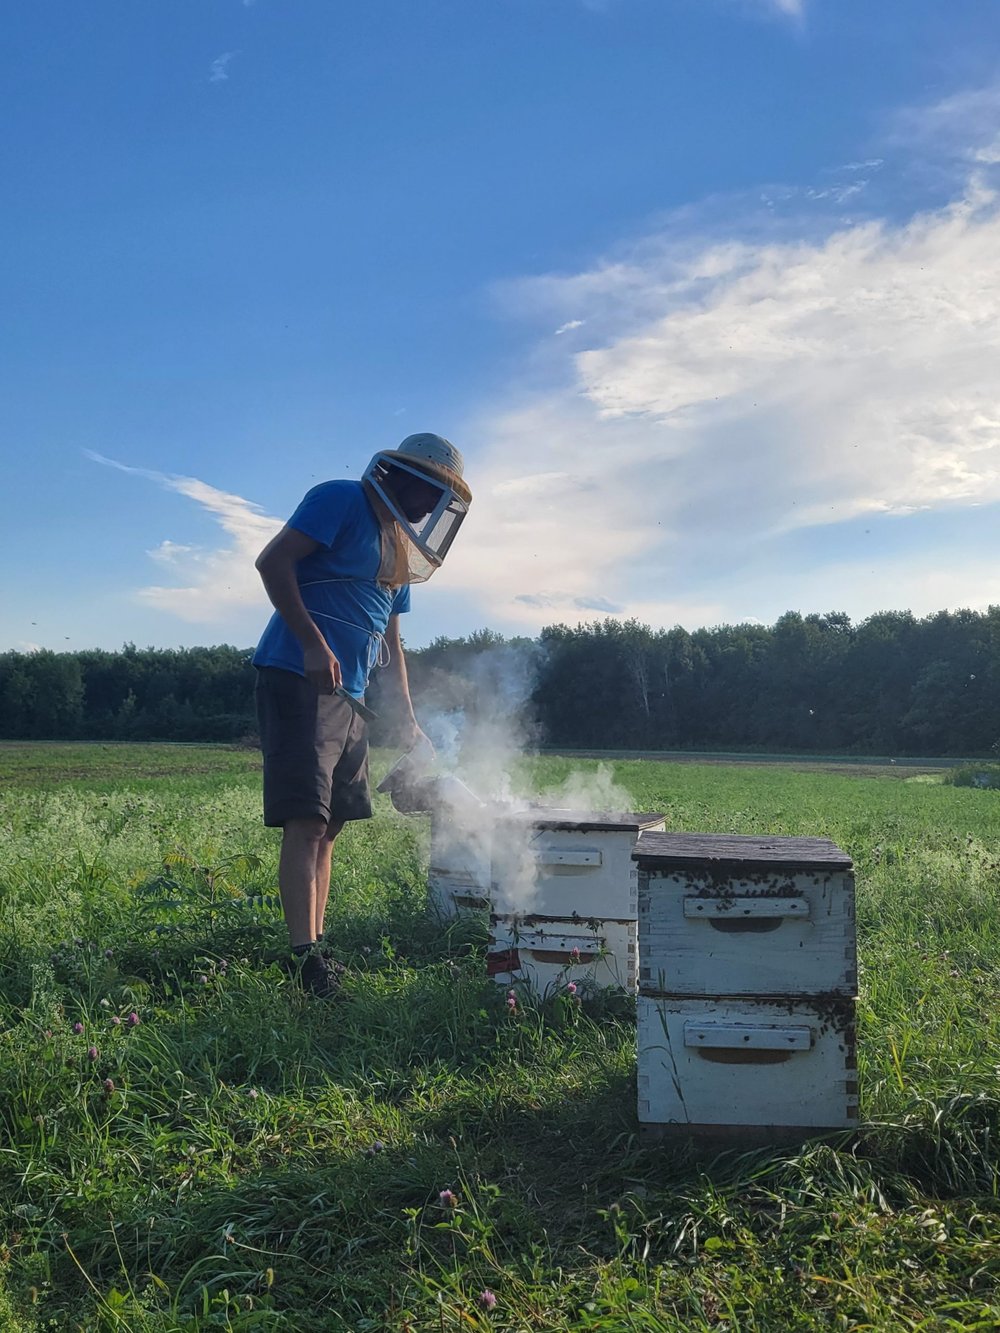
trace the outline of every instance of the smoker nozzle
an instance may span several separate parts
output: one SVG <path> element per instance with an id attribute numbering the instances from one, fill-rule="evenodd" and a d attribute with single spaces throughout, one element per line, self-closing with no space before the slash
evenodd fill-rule
<path id="1" fill-rule="evenodd" d="M 395 809 L 402 813 L 412 814 L 419 813 L 480 811 L 485 808 L 485 803 L 460 779 L 452 775 L 444 775 L 436 777 L 414 777 L 404 770 L 400 772 L 398 764 L 378 786 L 376 790 L 388 794 Z"/>

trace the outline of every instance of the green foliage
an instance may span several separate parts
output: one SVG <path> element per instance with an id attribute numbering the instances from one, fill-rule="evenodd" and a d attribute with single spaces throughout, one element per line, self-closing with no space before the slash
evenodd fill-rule
<path id="1" fill-rule="evenodd" d="M 1000 734 L 1000 605 L 982 611 L 941 612 L 919 620 L 907 612 L 880 612 L 854 627 L 843 612 L 804 615 L 788 611 L 771 628 L 756 624 L 723 625 L 690 633 L 680 627 L 657 631 L 634 620 L 546 627 L 537 639 L 508 638 L 486 629 L 407 652 L 412 692 L 423 712 L 461 712 L 467 721 L 516 721 L 519 741 L 583 750 L 629 751 L 702 750 L 949 756 L 986 755 Z M 0 654 L 0 739 L 97 739 L 244 742 L 255 736 L 251 653 L 228 646 L 175 650 L 139 650 L 129 644 L 120 652 Z M 381 716 L 374 732 L 377 744 L 393 744 L 401 722 L 375 674 L 370 701 Z"/>
<path id="2" fill-rule="evenodd" d="M 961 787 L 970 787 L 983 790 L 1000 790 L 1000 765 L 986 763 L 959 766 L 943 775 L 943 781 L 948 784 Z"/>
<path id="3" fill-rule="evenodd" d="M 988 1329 L 1000 1326 L 1000 1100 L 997 1080 L 1000 1045 L 1000 803 L 959 786 L 773 767 L 619 762 L 613 774 L 641 809 L 664 809 L 671 828 L 832 836 L 856 859 L 862 971 L 858 1037 L 863 1118 L 857 1134 L 777 1152 L 644 1147 L 634 1118 L 634 1023 L 626 1005 L 507 1004 L 484 970 L 484 931 L 467 922 L 445 932 L 425 912 L 424 826 L 380 804 L 373 822 L 348 828 L 338 851 L 328 929 L 346 966 L 344 1004 L 307 1000 L 278 965 L 285 939 L 273 898 L 277 839 L 260 825 L 257 757 L 234 750 L 49 746 L 0 750 L 0 1328 L 21 1333 L 52 1329 L 144 1333 L 221 1329 L 383 1331 L 579 1329 L 645 1333 Z M 535 792 L 559 786 L 578 764 L 552 757 L 525 767 L 524 784 Z"/>
<path id="4" fill-rule="evenodd" d="M 770 628 L 754 624 L 724 625 L 712 629 L 656 631 L 632 621 L 545 629 L 539 640 L 545 652 L 533 698 L 547 740 L 552 746 L 603 750 L 746 749 L 828 753 L 971 755 L 988 752 L 1000 728 L 1000 606 L 982 612 L 939 613 L 918 621 L 908 613 L 880 613 L 854 627 L 844 613 L 810 614 L 786 613 Z"/>
<path id="5" fill-rule="evenodd" d="M 126 740 L 234 741 L 254 731 L 253 674 L 249 652 L 224 645 L 210 648 L 137 650 L 132 644 L 117 653 L 97 650 L 55 654 L 49 651 L 0 654 L 0 739 L 69 739 L 77 737 Z"/>

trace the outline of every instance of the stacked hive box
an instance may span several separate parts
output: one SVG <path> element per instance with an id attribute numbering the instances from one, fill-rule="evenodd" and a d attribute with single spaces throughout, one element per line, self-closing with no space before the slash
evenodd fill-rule
<path id="1" fill-rule="evenodd" d="M 634 993 L 636 986 L 636 930 L 638 870 L 630 856 L 640 831 L 664 828 L 662 814 L 572 812 L 532 810 L 503 815 L 494 825 L 491 870 L 492 907 L 488 970 L 500 984 L 525 983 L 537 996 L 552 992 L 572 981 L 589 987 L 614 988 Z"/>
<path id="2" fill-rule="evenodd" d="M 853 862 L 829 840 L 686 834 L 642 833 L 633 854 L 638 866 L 638 1090 L 639 1120 L 648 1138 L 678 1132 L 787 1137 L 852 1126 L 856 1121 L 855 1002 L 857 984 Z"/>
<path id="3" fill-rule="evenodd" d="M 611 830 L 611 846 L 577 846 L 581 832 L 598 836 L 603 816 L 583 816 L 566 810 L 534 806 L 516 812 L 511 805 L 478 803 L 475 809 L 436 798 L 431 803 L 430 864 L 428 874 L 429 901 L 442 920 L 462 915 L 485 916 L 491 909 L 495 881 L 507 915 L 533 908 L 544 914 L 572 898 L 578 915 L 597 906 L 594 885 L 605 888 L 610 870 L 620 889 L 610 895 L 614 911 L 593 913 L 615 917 L 624 886 L 628 901 L 624 910 L 635 920 L 637 873 L 629 858 L 643 816 L 614 816 L 631 821 L 628 843 L 614 837 L 621 829 Z M 652 827 L 663 827 L 662 816 L 650 816 Z M 555 874 L 561 877 L 554 892 L 550 881 Z M 610 853 L 611 866 L 603 865 Z"/>
<path id="4" fill-rule="evenodd" d="M 446 920 L 458 916 L 485 916 L 489 909 L 492 833 L 492 815 L 485 813 L 477 825 L 471 827 L 459 825 L 446 811 L 435 810 L 432 814 L 428 885 L 430 902 L 441 918 Z"/>

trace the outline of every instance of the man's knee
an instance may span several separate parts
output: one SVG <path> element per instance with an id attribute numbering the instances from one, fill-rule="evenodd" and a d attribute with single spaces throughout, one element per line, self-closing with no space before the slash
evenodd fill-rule
<path id="1" fill-rule="evenodd" d="M 287 841 L 300 844 L 319 844 L 327 834 L 328 824 L 319 816 L 287 820 L 283 827 L 283 838 Z"/>
<path id="2" fill-rule="evenodd" d="M 346 821 L 342 820 L 332 820 L 326 825 L 325 836 L 326 841 L 333 843 L 344 828 Z"/>

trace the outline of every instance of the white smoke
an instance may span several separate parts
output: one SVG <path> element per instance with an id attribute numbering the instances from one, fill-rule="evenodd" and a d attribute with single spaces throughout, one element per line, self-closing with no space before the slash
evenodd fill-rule
<path id="1" fill-rule="evenodd" d="M 529 811 L 565 818 L 629 811 L 633 798 L 616 780 L 611 766 L 603 763 L 595 769 L 574 769 L 563 781 L 531 801 L 524 796 L 523 758 L 535 748 L 539 734 L 530 703 L 544 656 L 539 644 L 494 644 L 474 657 L 463 672 L 463 704 L 420 710 L 421 725 L 437 749 L 436 773 L 458 779 L 466 787 L 446 781 L 438 783 L 439 802 L 432 819 L 431 893 L 459 893 L 465 900 L 490 899 L 496 912 L 529 914 L 537 891 L 535 848 L 539 830 Z"/>
<path id="2" fill-rule="evenodd" d="M 609 764 L 600 763 L 595 770 L 574 769 L 558 787 L 547 789 L 542 795 L 541 800 L 546 806 L 580 812 L 620 813 L 630 811 L 635 800 L 628 791 L 615 780 L 613 767 Z"/>
<path id="3" fill-rule="evenodd" d="M 421 725 L 436 747 L 440 769 L 456 774 L 485 801 L 515 802 L 518 770 L 524 755 L 536 747 L 538 731 L 531 707 L 531 700 L 543 659 L 543 649 L 535 643 L 493 645 L 474 656 L 463 674 L 463 704 L 421 712 Z"/>

